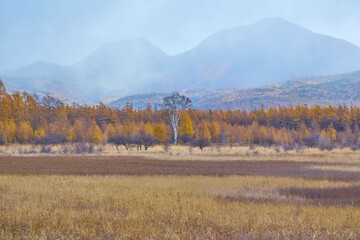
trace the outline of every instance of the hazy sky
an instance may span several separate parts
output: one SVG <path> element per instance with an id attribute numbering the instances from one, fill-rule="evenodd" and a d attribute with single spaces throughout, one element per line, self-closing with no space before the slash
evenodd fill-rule
<path id="1" fill-rule="evenodd" d="M 311 30 L 344 39 L 360 46 L 360 0 L 354 0 L 55 0 L 0 0 L 0 69 L 11 68 L 26 65 L 39 60 L 48 61 L 65 65 L 75 63 L 93 51 L 103 43 L 133 36 L 141 36 L 146 38 L 169 54 L 176 54 L 196 46 L 200 41 L 220 29 L 250 24 L 265 17 L 281 17 Z"/>

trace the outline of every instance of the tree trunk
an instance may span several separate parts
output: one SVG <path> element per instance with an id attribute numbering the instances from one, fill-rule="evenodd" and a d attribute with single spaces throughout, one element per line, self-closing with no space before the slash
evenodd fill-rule
<path id="1" fill-rule="evenodd" d="M 174 126 L 173 130 L 174 132 L 174 142 L 175 146 L 177 143 L 177 139 L 178 135 L 177 137 L 178 132 L 177 134 L 177 130 Z"/>

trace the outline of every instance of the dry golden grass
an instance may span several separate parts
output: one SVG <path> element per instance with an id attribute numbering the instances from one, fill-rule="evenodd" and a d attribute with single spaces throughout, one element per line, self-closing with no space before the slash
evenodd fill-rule
<path id="1" fill-rule="evenodd" d="M 356 166 L 352 165 L 344 165 L 340 166 L 313 166 L 309 168 L 312 169 L 327 171 L 334 171 L 351 172 L 355 172 L 359 173 L 360 171 L 360 165 Z"/>
<path id="2" fill-rule="evenodd" d="M 152 148 L 148 151 L 124 150 L 116 151 L 113 146 L 107 145 L 101 157 L 96 154 L 77 156 L 57 156 L 62 147 L 56 146 L 54 155 L 42 156 L 38 154 L 23 154 L 32 146 L 20 146 L 0 147 L 0 152 L 11 157 L 0 156 L 0 239 L 360 239 L 360 179 L 359 175 L 360 153 L 347 149 L 324 152 L 312 149 L 300 153 L 294 152 L 278 153 L 273 149 L 256 148 L 251 150 L 247 147 L 219 148 L 207 148 L 202 152 L 197 149 L 190 151 L 187 147 L 181 146 L 172 147 L 168 153 L 159 146 Z M 224 177 L 212 176 L 216 174 Z"/>
<path id="3" fill-rule="evenodd" d="M 206 161 L 210 160 L 215 161 L 227 161 L 232 160 L 236 161 L 240 160 L 259 161 L 269 161 L 273 160 L 278 161 L 284 160 L 285 161 L 302 161 L 300 162 L 308 161 L 327 162 L 360 163 L 360 151 L 353 151 L 347 148 L 343 149 L 335 149 L 332 151 L 322 151 L 318 149 L 305 149 L 301 152 L 297 152 L 294 150 L 286 152 L 283 151 L 277 152 L 274 147 L 268 148 L 260 147 L 256 147 L 253 149 L 243 146 L 239 146 L 230 148 L 229 146 L 219 148 L 215 147 L 209 147 L 201 151 L 197 148 L 191 148 L 184 146 L 172 146 L 168 152 L 164 151 L 161 146 L 157 146 L 146 151 L 138 151 L 134 148 L 127 152 L 124 148 L 117 152 L 111 145 L 107 145 L 105 149 L 105 154 L 114 155 L 147 157 L 165 160 L 202 160 Z"/>
<path id="4" fill-rule="evenodd" d="M 278 153 L 274 147 L 265 148 L 263 147 L 255 147 L 254 149 L 244 146 L 236 146 L 231 148 L 228 146 L 219 147 L 215 146 L 207 147 L 202 151 L 198 148 L 191 148 L 187 146 L 176 145 L 171 147 L 166 153 L 161 145 L 150 148 L 147 152 L 143 150 L 139 151 L 134 148 L 127 150 L 121 146 L 118 151 L 113 145 L 106 144 L 108 145 L 95 146 L 94 153 L 87 155 L 124 156 L 132 156 L 165 160 L 195 160 L 214 161 L 247 160 L 251 161 L 255 160 L 260 161 L 268 161 L 272 160 L 279 161 L 303 161 L 330 162 L 355 163 L 360 163 L 360 151 L 353 151 L 348 148 L 340 149 L 335 149 L 331 151 L 321 151 L 318 149 L 304 149 L 300 152 L 293 150 L 285 152 L 281 149 Z M 11 145 L 9 146 L 0 146 L 0 155 L 20 156 L 25 155 L 29 156 L 34 155 L 44 155 L 40 153 L 40 147 L 29 145 Z M 63 155 L 63 150 L 64 146 L 53 146 L 51 155 Z M 71 145 L 66 145 L 67 148 L 71 148 Z M 101 152 L 96 150 L 102 148 Z"/>
<path id="5" fill-rule="evenodd" d="M 360 209 L 358 205 L 320 205 L 308 204 L 301 197 L 290 197 L 279 193 L 278 189 L 291 187 L 302 188 L 328 188 L 345 187 L 356 183 L 335 182 L 323 180 L 311 180 L 291 178 L 228 176 L 230 177 L 180 176 L 25 176 L 4 175 L 0 177 L 0 239 L 174 239 L 360 239 Z"/>

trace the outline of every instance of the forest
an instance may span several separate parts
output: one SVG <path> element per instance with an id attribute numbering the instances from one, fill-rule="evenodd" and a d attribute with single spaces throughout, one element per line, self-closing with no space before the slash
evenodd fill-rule
<path id="1" fill-rule="evenodd" d="M 110 108 L 103 104 L 93 105 L 68 105 L 49 95 L 43 96 L 32 95 L 28 93 L 8 93 L 2 81 L 0 87 L 0 145 L 16 144 L 36 144 L 44 146 L 55 144 L 72 143 L 104 144 L 111 143 L 118 147 L 123 146 L 127 149 L 134 146 L 139 150 L 148 148 L 156 144 L 166 145 L 171 143 L 174 135 L 169 121 L 169 116 L 166 109 L 155 109 L 150 105 L 145 109 L 134 109 L 130 103 L 122 109 Z M 180 144 L 203 148 L 210 145 L 223 146 L 254 146 L 258 145 L 268 147 L 273 146 L 286 150 L 300 150 L 306 147 L 318 148 L 322 150 L 349 147 L 353 150 L 360 149 L 360 107 L 342 105 L 336 106 L 312 106 L 300 105 L 298 106 L 283 106 L 267 109 L 261 108 L 250 111 L 234 110 L 206 110 L 190 109 L 183 112 L 180 119 L 178 131 L 178 143 Z"/>

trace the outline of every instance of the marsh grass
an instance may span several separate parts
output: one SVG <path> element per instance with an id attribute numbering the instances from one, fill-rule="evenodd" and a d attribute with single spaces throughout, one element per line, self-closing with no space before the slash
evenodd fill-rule
<path id="1" fill-rule="evenodd" d="M 167 152 L 159 146 L 149 150 L 140 152 L 133 149 L 116 151 L 112 146 L 106 145 L 101 154 L 67 155 L 56 153 L 56 146 L 51 154 L 40 154 L 31 146 L 21 146 L 21 152 L 14 146 L 0 147 L 1 154 L 0 159 L 0 239 L 360 239 L 360 176 L 359 172 L 360 160 L 360 153 L 346 149 L 324 152 L 312 149 L 308 149 L 301 153 L 289 151 L 285 153 L 269 148 L 259 148 L 251 149 L 244 147 L 222 148 L 207 148 L 202 152 L 182 146 L 172 146 Z"/>
<path id="2" fill-rule="evenodd" d="M 0 180 L 0 239 L 179 239 L 350 239 L 358 239 L 360 235 L 360 207 L 353 205 L 345 205 L 329 204 L 325 206 L 304 204 L 292 201 L 269 201 L 265 199 L 282 197 L 276 190 L 291 187 L 295 189 L 318 189 L 347 187 L 354 183 L 289 178 L 240 176 L 219 177 L 191 176 L 27 176 L 1 175 Z M 264 198 L 265 202 L 240 199 L 227 201 L 219 199 L 220 195 L 224 198 L 238 195 L 255 196 L 259 199 Z M 301 194 L 295 198 L 302 199 Z"/>
<path id="3" fill-rule="evenodd" d="M 202 151 L 197 148 L 192 148 L 189 152 L 189 147 L 181 145 L 173 145 L 166 150 L 160 145 L 150 148 L 146 151 L 139 151 L 134 148 L 127 150 L 121 146 L 118 150 L 112 145 L 102 145 L 94 146 L 94 152 L 86 155 L 91 156 L 111 156 L 138 157 L 165 160 L 175 160 L 220 161 L 236 161 L 240 160 L 253 161 L 289 161 L 287 160 L 296 161 L 338 162 L 347 163 L 360 163 L 360 151 L 353 151 L 349 148 L 335 149 L 330 152 L 312 148 L 308 149 L 307 148 L 300 152 L 293 150 L 285 152 L 279 150 L 275 147 L 270 147 L 266 148 L 257 146 L 234 146 L 230 148 L 229 146 L 210 146 Z M 52 146 L 50 153 L 41 153 L 41 149 L 39 146 L 27 145 L 15 145 L 0 146 L 0 156 L 32 156 L 51 155 L 56 156 L 69 155 L 67 156 L 75 155 L 70 151 L 65 151 L 75 147 L 70 144 Z"/>

